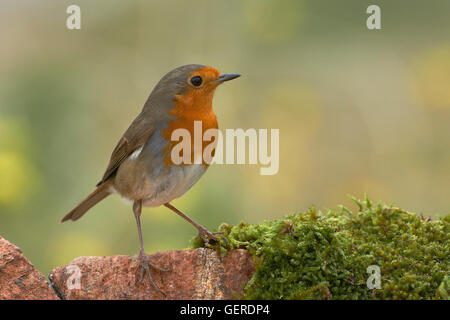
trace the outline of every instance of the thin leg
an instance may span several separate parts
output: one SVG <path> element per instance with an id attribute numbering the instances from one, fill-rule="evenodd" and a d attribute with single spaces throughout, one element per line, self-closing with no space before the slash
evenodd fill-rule
<path id="1" fill-rule="evenodd" d="M 153 280 L 150 271 L 150 267 L 162 271 L 166 271 L 166 270 L 156 266 L 149 261 L 148 257 L 145 252 L 141 227 L 140 219 L 142 208 L 142 200 L 138 200 L 133 203 L 133 210 L 135 217 L 137 225 L 140 244 L 139 259 L 140 257 L 141 269 L 140 278 L 138 282 L 139 284 L 143 279 L 144 272 L 147 272 L 149 280 L 153 287 L 159 292 L 165 295 L 159 288 Z"/>
<path id="2" fill-rule="evenodd" d="M 140 244 L 140 254 L 144 254 L 144 245 L 142 233 L 140 218 L 142 209 L 142 200 L 138 200 L 140 201 L 135 201 L 133 204 L 133 210 L 135 217 L 137 225 L 139 238 Z"/>
<path id="3" fill-rule="evenodd" d="M 212 240 L 217 242 L 219 241 L 216 235 L 217 234 L 221 234 L 221 232 L 215 233 L 213 233 L 208 230 L 204 227 L 193 220 L 179 210 L 169 203 L 167 203 L 164 205 L 173 211 L 191 224 L 199 231 L 199 233 L 197 237 L 201 237 L 205 242 L 209 242 L 209 240 Z"/>

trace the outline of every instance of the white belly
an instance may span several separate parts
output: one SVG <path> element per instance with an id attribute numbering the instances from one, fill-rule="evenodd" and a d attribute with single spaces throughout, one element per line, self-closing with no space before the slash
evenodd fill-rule
<path id="1" fill-rule="evenodd" d="M 156 207 L 169 202 L 181 196 L 191 188 L 205 172 L 207 168 L 201 164 L 193 164 L 195 165 L 183 166 L 171 166 L 167 174 L 163 174 L 154 178 L 150 182 L 151 188 L 143 200 L 143 205 L 147 207 Z"/>
<path id="2" fill-rule="evenodd" d="M 126 202 L 132 202 L 136 200 L 143 200 L 143 206 L 150 207 L 156 207 L 167 203 L 181 196 L 189 190 L 199 179 L 205 172 L 208 167 L 202 164 L 183 165 L 175 165 L 167 167 L 162 157 L 142 160 L 142 147 L 135 152 L 126 160 L 121 164 L 115 177 L 113 191 L 117 192 Z"/>

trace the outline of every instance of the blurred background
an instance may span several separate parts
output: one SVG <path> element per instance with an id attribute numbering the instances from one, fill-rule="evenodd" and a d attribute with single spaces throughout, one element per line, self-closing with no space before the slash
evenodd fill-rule
<path id="1" fill-rule="evenodd" d="M 221 128 L 280 128 L 280 170 L 275 176 L 260 176 L 259 165 L 214 165 L 186 195 L 172 203 L 205 226 L 213 230 L 221 223 L 258 222 L 305 210 L 313 204 L 322 210 L 342 204 L 354 208 L 346 194 L 362 197 L 365 192 L 373 199 L 395 204 L 415 213 L 434 216 L 450 212 L 450 0 L 360 1 L 267 0 L 189 1 L 47 1 L 2 0 L 0 7 L 0 235 L 19 246 L 39 270 L 47 274 L 56 266 L 69 263 L 76 256 L 87 255 L 138 254 L 138 238 L 132 210 L 116 194 L 97 205 L 78 222 L 59 224 L 60 218 L 91 192 L 106 168 L 112 150 L 128 125 L 140 111 L 152 88 L 165 73 L 178 66 L 190 63 L 211 65 L 224 72 L 244 74 L 241 78 L 217 89 L 214 106 Z M 166 208 L 144 209 L 143 230 L 147 253 L 188 247 L 197 230 Z M 371 3 L 381 6 L 382 30 L 368 30 L 366 9 Z M 68 30 L 66 9 L 71 3 L 81 6 L 81 30 Z"/>

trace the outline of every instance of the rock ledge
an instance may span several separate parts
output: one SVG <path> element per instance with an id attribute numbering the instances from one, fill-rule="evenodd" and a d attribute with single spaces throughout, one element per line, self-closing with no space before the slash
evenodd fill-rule
<path id="1" fill-rule="evenodd" d="M 35 269 L 28 259 L 24 256 L 19 248 L 0 236 L 0 300 L 12 299 L 17 300 L 56 300 L 58 298 L 43 275 Z"/>
<path id="2" fill-rule="evenodd" d="M 167 296 L 162 295 L 153 288 L 146 277 L 141 283 L 137 284 L 140 274 L 138 257 L 121 255 L 104 257 L 80 257 L 75 259 L 68 265 L 54 269 L 49 277 L 54 289 L 62 299 L 220 299 L 233 299 L 242 292 L 242 288 L 252 277 L 254 270 L 254 264 L 251 255 L 245 250 L 233 250 L 225 256 L 219 257 L 215 251 L 210 249 L 201 248 L 193 250 L 173 250 L 150 255 L 151 263 L 168 270 L 164 272 L 152 270 L 152 276 L 156 284 Z"/>

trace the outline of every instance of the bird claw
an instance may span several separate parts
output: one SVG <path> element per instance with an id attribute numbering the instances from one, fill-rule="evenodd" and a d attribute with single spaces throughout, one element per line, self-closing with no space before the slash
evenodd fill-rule
<path id="1" fill-rule="evenodd" d="M 166 296 L 166 294 L 157 286 L 152 277 L 151 274 L 150 268 L 156 269 L 156 270 L 164 272 L 168 270 L 165 269 L 155 265 L 149 261 L 149 257 L 144 253 L 141 252 L 139 255 L 141 271 L 140 269 L 140 277 L 138 281 L 137 280 L 137 284 L 140 284 L 143 280 L 145 271 L 147 273 L 149 281 L 153 288 L 163 295 Z"/>
<path id="2" fill-rule="evenodd" d="M 197 234 L 196 238 L 201 238 L 204 242 L 206 244 L 215 244 L 219 243 L 219 238 L 216 236 L 224 233 L 222 232 L 210 232 L 209 230 L 205 229 L 201 230 L 199 230 L 198 235 Z"/>

